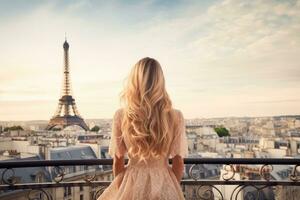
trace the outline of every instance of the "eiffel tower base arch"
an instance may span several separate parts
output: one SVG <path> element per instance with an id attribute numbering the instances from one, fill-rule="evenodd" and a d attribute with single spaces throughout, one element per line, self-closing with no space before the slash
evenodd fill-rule
<path id="1" fill-rule="evenodd" d="M 46 126 L 46 130 L 50 130 L 56 126 L 62 126 L 63 128 L 67 128 L 65 127 L 76 125 L 80 127 L 86 131 L 90 130 L 89 129 L 89 128 L 86 124 L 83 119 L 77 116 L 56 116 L 51 119 L 47 127 Z"/>

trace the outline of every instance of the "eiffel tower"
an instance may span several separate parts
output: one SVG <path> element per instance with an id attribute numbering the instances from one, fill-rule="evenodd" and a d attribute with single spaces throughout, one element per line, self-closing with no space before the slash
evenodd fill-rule
<path id="1" fill-rule="evenodd" d="M 50 130 L 56 126 L 61 126 L 64 128 L 68 126 L 77 125 L 87 131 L 89 128 L 86 124 L 81 116 L 80 116 L 75 103 L 75 100 L 72 95 L 70 79 L 69 64 L 69 45 L 67 41 L 66 39 L 63 45 L 64 53 L 64 77 L 62 91 L 62 95 L 59 101 L 57 110 L 55 114 L 50 120 L 49 124 L 45 129 Z"/>

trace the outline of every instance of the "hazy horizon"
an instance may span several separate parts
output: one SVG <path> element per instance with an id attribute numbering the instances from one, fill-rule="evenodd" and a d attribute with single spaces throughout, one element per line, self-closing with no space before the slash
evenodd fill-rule
<path id="1" fill-rule="evenodd" d="M 283 115 L 265 116 L 229 116 L 211 117 L 199 117 L 189 118 L 185 118 L 185 120 L 189 120 L 204 119 L 210 119 L 227 118 L 266 118 L 271 117 L 288 116 L 300 116 L 300 114 L 296 114 L 292 115 Z M 29 119 L 27 120 L 0 120 L 0 122 L 21 122 L 38 121 L 49 121 L 49 119 Z M 107 118 L 87 118 L 83 119 L 86 121 L 91 120 L 112 120 L 113 117 L 109 117 Z"/>
<path id="2" fill-rule="evenodd" d="M 66 31 L 70 49 L 70 69 L 73 92 L 79 112 L 86 119 L 98 119 L 111 118 L 119 105 L 118 95 L 122 91 L 123 83 L 131 68 L 140 58 L 148 56 L 156 58 L 163 67 L 167 88 L 175 107 L 181 110 L 186 118 L 253 117 L 287 115 L 300 115 L 300 64 L 299 60 L 300 50 L 300 0 L 280 1 L 262 1 L 258 0 L 248 1 L 235 0 L 189 1 L 162 1 L 156 0 L 123 2 L 119 0 L 106 2 L 89 0 L 76 0 L 69 2 L 56 0 L 52 1 L 27 1 L 13 0 L 11 1 L 1 1 L 0 12 L 0 43 L 0 121 L 50 120 L 56 110 L 62 85 L 63 53 L 62 46 Z"/>

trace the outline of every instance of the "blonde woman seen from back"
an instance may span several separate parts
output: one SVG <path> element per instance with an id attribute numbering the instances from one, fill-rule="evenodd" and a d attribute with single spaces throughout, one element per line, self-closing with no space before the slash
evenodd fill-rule
<path id="1" fill-rule="evenodd" d="M 183 159 L 188 153 L 187 141 L 185 131 L 184 119 L 182 113 L 178 110 L 173 109 L 171 101 L 165 88 L 165 82 L 163 72 L 159 63 L 154 59 L 146 57 L 138 61 L 134 66 L 128 78 L 128 82 L 121 97 L 124 106 L 115 113 L 113 120 L 112 134 L 109 149 L 109 153 L 114 160 L 113 167 L 114 180 L 97 200 L 183 200 L 184 198 L 180 185 L 180 181 L 183 175 L 184 166 Z M 127 153 L 129 161 L 125 167 L 124 160 Z M 167 162 L 170 157 L 172 160 L 172 166 Z"/>

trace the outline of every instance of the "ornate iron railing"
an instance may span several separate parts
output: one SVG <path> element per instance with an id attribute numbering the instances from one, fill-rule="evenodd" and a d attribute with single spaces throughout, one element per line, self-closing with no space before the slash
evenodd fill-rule
<path id="1" fill-rule="evenodd" d="M 184 178 L 181 182 L 182 188 L 186 199 L 281 199 L 284 197 L 289 200 L 294 199 L 300 199 L 300 159 L 276 159 L 216 158 L 185 158 L 184 162 L 186 166 L 186 174 Z M 19 199 L 18 195 L 30 199 L 45 199 L 49 200 L 64 199 L 80 199 L 71 195 L 70 188 L 76 187 L 81 195 L 85 195 L 83 199 L 97 199 L 112 180 L 111 170 L 102 166 L 112 166 L 112 159 L 87 159 L 85 160 L 40 160 L 4 161 L 0 162 L 0 173 L 1 177 L 0 192 L 0 199 Z M 30 176 L 30 180 L 19 176 L 26 175 L 26 169 L 32 169 Z M 86 193 L 84 190 L 85 186 L 90 188 Z M 59 192 L 63 194 L 57 196 Z M 81 166 L 77 169 L 75 166 Z M 16 170 L 19 174 L 17 177 Z M 64 188 L 59 190 L 56 188 Z"/>

